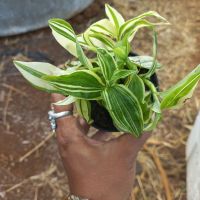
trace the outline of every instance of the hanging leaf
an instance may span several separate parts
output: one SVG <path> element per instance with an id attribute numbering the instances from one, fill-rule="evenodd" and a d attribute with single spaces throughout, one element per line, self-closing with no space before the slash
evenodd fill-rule
<path id="1" fill-rule="evenodd" d="M 162 109 L 175 108 L 180 107 L 187 99 L 191 98 L 192 94 L 200 79 L 200 65 L 197 66 L 197 67 L 184 78 L 179 82 L 173 86 L 169 89 L 161 93 L 160 94 L 160 95 L 162 99 L 161 103 L 161 107 Z"/>
<path id="2" fill-rule="evenodd" d="M 143 128 L 143 117 L 141 108 L 139 103 L 137 99 L 133 93 L 126 87 L 123 85 L 115 85 L 115 86 L 107 88 L 102 92 L 102 96 L 105 103 L 106 107 L 110 114 L 113 120 L 116 127 L 121 131 L 128 132 L 132 134 L 136 137 L 138 137 L 141 135 Z"/>

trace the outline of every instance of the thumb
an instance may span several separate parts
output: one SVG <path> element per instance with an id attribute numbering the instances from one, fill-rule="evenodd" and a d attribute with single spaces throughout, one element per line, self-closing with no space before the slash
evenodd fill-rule
<path id="1" fill-rule="evenodd" d="M 56 119 L 57 126 L 56 130 L 58 142 L 64 144 L 69 143 L 67 142 L 75 141 L 82 135 L 81 126 L 79 121 L 78 118 L 77 118 L 72 115 L 68 116 L 67 116 Z M 53 107 L 56 113 L 62 112 L 65 111 L 73 111 L 73 105 L 71 104 L 69 105 L 59 106 L 57 105 L 53 105 Z M 67 97 L 59 94 L 52 94 L 51 97 L 51 102 L 54 103 L 62 100 Z"/>

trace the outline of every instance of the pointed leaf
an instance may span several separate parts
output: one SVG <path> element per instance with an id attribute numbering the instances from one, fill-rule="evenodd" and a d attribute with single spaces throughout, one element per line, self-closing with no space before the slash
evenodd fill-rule
<path id="1" fill-rule="evenodd" d="M 74 31 L 70 24 L 64 20 L 56 18 L 49 20 L 49 25 L 52 30 L 52 33 L 55 38 L 60 45 L 62 46 L 73 55 L 76 57 L 77 57 L 76 44 L 76 36 Z"/>
<path id="2" fill-rule="evenodd" d="M 187 99 L 191 98 L 192 94 L 200 79 L 200 65 L 197 66 L 197 67 L 184 78 L 179 82 L 175 85 L 168 89 L 167 91 L 163 92 L 160 94 L 162 99 L 161 104 L 161 108 L 164 109 L 171 108 L 175 108 L 181 106 Z"/>
<path id="3" fill-rule="evenodd" d="M 106 3 L 105 8 L 106 14 L 109 19 L 113 25 L 115 25 L 116 30 L 116 34 L 117 34 L 119 29 L 122 24 L 124 24 L 125 21 L 121 14 L 115 9 L 109 5 L 107 4 Z"/>
<path id="4" fill-rule="evenodd" d="M 132 134 L 136 137 L 138 137 L 141 135 L 143 128 L 143 117 L 141 108 L 139 103 L 137 99 L 134 94 L 132 94 L 130 90 L 123 85 L 115 85 L 117 86 L 110 87 L 105 89 L 102 93 L 103 99 L 105 102 L 106 107 L 108 110 L 112 118 L 114 123 L 119 130 L 121 131 L 128 132 Z"/>
<path id="5" fill-rule="evenodd" d="M 88 70 L 79 70 L 68 75 L 58 76 L 46 76 L 42 77 L 43 79 L 48 81 L 53 86 L 59 89 L 65 91 L 66 95 L 70 95 L 81 99 L 97 99 L 101 98 L 101 92 L 103 89 L 104 85 L 100 78 L 94 73 Z"/>
<path id="6" fill-rule="evenodd" d="M 60 93 L 58 89 L 49 84 L 47 81 L 44 80 L 43 81 L 41 77 L 45 75 L 59 75 L 66 74 L 69 72 L 60 69 L 48 63 L 34 62 L 28 62 L 14 61 L 14 64 L 24 77 L 26 79 L 35 87 L 41 90 L 43 90 L 49 92 L 56 92 Z"/>
<path id="7" fill-rule="evenodd" d="M 160 16 L 157 12 L 153 11 L 149 11 L 149 12 L 144 13 L 134 18 L 127 21 L 120 27 L 119 34 L 120 38 L 123 38 L 121 37 L 129 32 L 130 32 L 134 33 L 135 31 L 133 30 L 138 30 L 140 28 L 147 26 L 153 26 L 158 25 L 169 24 L 169 23 L 164 17 Z M 161 20 L 161 22 L 159 23 L 152 23 L 146 20 L 142 20 L 147 17 L 155 17 Z"/>

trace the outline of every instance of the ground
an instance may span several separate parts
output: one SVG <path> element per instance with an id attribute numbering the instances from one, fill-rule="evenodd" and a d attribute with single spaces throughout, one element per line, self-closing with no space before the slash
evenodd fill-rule
<path id="1" fill-rule="evenodd" d="M 40 200 L 47 200 L 45 199 L 57 200 L 62 199 L 68 192 L 67 183 L 67 179 L 62 166 L 58 152 L 55 138 L 50 133 L 47 117 L 47 112 L 49 108 L 49 95 L 43 92 L 38 91 L 31 87 L 22 77 L 13 66 L 12 61 L 14 57 L 20 57 L 26 60 L 45 61 L 58 65 L 71 58 L 69 54 L 57 44 L 53 38 L 49 29 L 44 29 L 21 35 L 7 38 L 0 38 L 0 158 L 0 199 L 7 200 L 12 200 L 16 199 L 25 200 L 29 199 Z M 192 99 L 187 102 L 181 109 L 173 111 L 165 111 L 162 121 L 140 153 L 138 157 L 138 164 L 139 168 L 137 176 L 137 182 L 132 194 L 132 199 L 141 200 L 186 200 L 186 171 L 185 148 L 186 142 L 192 125 L 200 107 L 200 89 L 199 85 Z M 163 69 L 159 71 L 160 89 L 165 89 L 179 80 L 196 66 L 200 61 L 200 37 L 199 32 L 200 25 L 199 0 L 170 0 L 166 1 L 156 0 L 151 1 L 145 0 L 113 0 L 109 2 L 116 7 L 128 18 L 149 10 L 156 10 L 171 22 L 170 26 L 158 28 L 159 55 L 158 56 L 159 60 L 163 65 Z M 70 20 L 70 21 L 77 32 L 81 32 L 91 23 L 99 19 L 104 15 L 103 5 L 105 1 L 96 0 L 90 7 L 80 14 Z M 150 53 L 152 44 L 150 32 L 145 31 L 139 33 L 133 44 L 134 51 L 140 54 Z"/>

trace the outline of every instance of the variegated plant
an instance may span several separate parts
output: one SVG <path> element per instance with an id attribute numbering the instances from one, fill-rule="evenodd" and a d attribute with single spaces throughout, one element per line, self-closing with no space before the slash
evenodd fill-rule
<path id="1" fill-rule="evenodd" d="M 156 59 L 157 53 L 157 42 L 156 25 L 168 24 L 167 20 L 154 11 L 147 12 L 127 21 L 125 21 L 121 14 L 109 5 L 105 5 L 107 18 L 99 21 L 93 24 L 82 34 L 76 35 L 73 29 L 69 23 L 61 19 L 53 19 L 49 20 L 49 25 L 56 40 L 68 51 L 74 56 L 77 57 L 78 61 L 69 63 L 65 70 L 47 63 L 14 61 L 15 65 L 25 78 L 34 86 L 39 89 L 52 93 L 59 93 L 65 95 L 66 99 L 55 104 L 60 105 L 64 105 L 74 103 L 78 112 L 88 123 L 92 123 L 91 114 L 91 101 L 96 101 L 102 106 L 106 108 L 112 118 L 114 124 L 119 131 L 132 133 L 136 138 L 140 136 L 142 132 L 154 129 L 160 119 L 163 110 L 178 107 L 188 98 L 190 98 L 200 78 L 200 65 L 198 66 L 181 81 L 164 92 L 159 92 L 156 87 L 151 81 L 151 77 L 161 66 Z M 137 31 L 144 26 L 153 32 L 153 56 L 129 56 L 131 51 L 131 43 Z M 95 56 L 89 59 L 82 50 L 93 51 Z M 153 17 L 159 21 L 157 23 L 149 21 L 147 17 Z"/>

